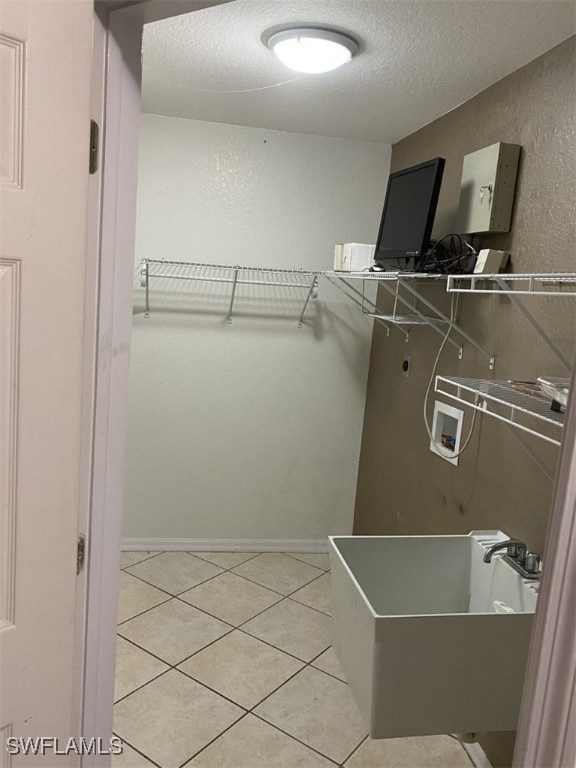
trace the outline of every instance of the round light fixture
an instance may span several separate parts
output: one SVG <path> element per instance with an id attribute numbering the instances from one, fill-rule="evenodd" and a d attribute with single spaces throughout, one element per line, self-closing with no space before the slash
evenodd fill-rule
<path id="1" fill-rule="evenodd" d="M 285 65 L 296 71 L 304 73 L 321 73 L 333 70 L 349 62 L 358 51 L 358 46 L 354 40 L 348 36 L 334 30 L 304 27 L 287 29 L 272 34 L 267 41 L 268 46 Z"/>

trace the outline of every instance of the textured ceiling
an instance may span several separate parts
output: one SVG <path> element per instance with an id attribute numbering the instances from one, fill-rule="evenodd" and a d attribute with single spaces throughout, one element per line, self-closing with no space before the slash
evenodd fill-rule
<path id="1" fill-rule="evenodd" d="M 289 0 L 236 0 L 231 3 L 146 25 L 144 37 L 143 111 L 158 114 L 335 137 L 393 143 L 445 113 L 569 37 L 576 31 L 576 2 L 560 0 Z M 324 75 L 299 75 L 285 68 L 260 40 L 267 29 L 292 23 L 332 26 L 350 33 L 360 45 L 360 53 L 345 67 Z"/>

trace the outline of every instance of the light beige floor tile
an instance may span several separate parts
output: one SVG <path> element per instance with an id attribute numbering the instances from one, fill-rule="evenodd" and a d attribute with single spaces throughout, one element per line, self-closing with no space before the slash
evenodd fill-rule
<path id="1" fill-rule="evenodd" d="M 141 581 L 125 572 L 120 572 L 120 587 L 118 613 L 118 621 L 119 623 L 131 618 L 165 601 L 171 599 L 169 595 Z"/>
<path id="2" fill-rule="evenodd" d="M 243 625 L 242 629 L 250 634 L 263 640 L 305 661 L 309 661 L 331 644 L 331 621 L 329 617 L 305 606 L 290 600 L 284 600 Z"/>
<path id="3" fill-rule="evenodd" d="M 160 553 L 149 551 L 122 551 L 121 554 L 121 562 L 120 567 L 125 568 L 156 555 Z"/>
<path id="4" fill-rule="evenodd" d="M 314 567 L 281 553 L 264 553 L 255 558 L 240 565 L 232 570 L 236 573 L 282 594 L 287 595 L 295 591 L 320 575 L 320 570 Z"/>
<path id="5" fill-rule="evenodd" d="M 130 567 L 127 572 L 135 575 L 147 582 L 174 595 L 193 587 L 222 572 L 222 569 L 187 552 L 166 552 Z"/>
<path id="6" fill-rule="evenodd" d="M 307 667 L 290 680 L 255 709 L 256 714 L 335 761 L 343 761 L 367 734 L 348 685 L 318 670 Z"/>
<path id="7" fill-rule="evenodd" d="M 169 664 L 174 665 L 179 663 L 189 656 L 230 631 L 231 627 L 216 619 L 177 599 L 173 599 L 118 627 L 120 634 L 144 649 L 149 651 Z"/>
<path id="8" fill-rule="evenodd" d="M 325 573 L 324 575 L 292 594 L 290 598 L 329 615 L 331 615 L 331 577 L 330 573 Z"/>
<path id="9" fill-rule="evenodd" d="M 112 755 L 111 760 L 111 764 L 112 768 L 154 768 L 153 764 L 133 749 L 128 744 L 124 744 L 122 754 L 118 755 Z"/>
<path id="10" fill-rule="evenodd" d="M 394 768 L 471 768 L 472 764 L 461 745 L 455 740 L 448 736 L 426 736 L 416 737 L 380 740 L 367 739 L 345 764 L 347 768 L 378 768 L 382 766 L 394 766 Z"/>
<path id="11" fill-rule="evenodd" d="M 292 557 L 313 566 L 326 570 L 330 570 L 331 567 L 329 554 L 319 554 L 297 553 L 287 553 Z"/>
<path id="12" fill-rule="evenodd" d="M 116 665 L 115 688 L 115 701 L 125 696 L 169 669 L 169 666 L 119 636 L 117 640 Z"/>
<path id="13" fill-rule="evenodd" d="M 175 670 L 171 670 L 124 699 L 115 706 L 114 732 L 164 768 L 176 768 L 228 727 L 243 714 L 243 710 Z"/>
<path id="14" fill-rule="evenodd" d="M 282 599 L 282 596 L 263 587 L 234 574 L 226 572 L 180 595 L 179 598 L 235 626 L 241 624 Z"/>
<path id="15" fill-rule="evenodd" d="M 240 631 L 234 631 L 181 664 L 179 668 L 200 682 L 231 699 L 236 703 L 248 709 L 253 707 L 291 676 L 303 667 L 303 663 L 268 645 Z"/>
<path id="16" fill-rule="evenodd" d="M 193 554 L 218 566 L 225 569 L 230 569 L 242 563 L 255 557 L 259 553 L 216 552 L 194 552 Z"/>
<path id="17" fill-rule="evenodd" d="M 313 666 L 346 682 L 346 678 L 334 651 L 332 647 L 330 647 L 316 659 L 312 663 Z"/>
<path id="18" fill-rule="evenodd" d="M 334 764 L 261 720 L 251 715 L 247 715 L 193 759 L 189 765 L 193 768 L 334 768 Z"/>

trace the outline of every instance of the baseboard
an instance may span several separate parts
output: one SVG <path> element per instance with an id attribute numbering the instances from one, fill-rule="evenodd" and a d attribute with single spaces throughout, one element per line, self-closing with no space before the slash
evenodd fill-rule
<path id="1" fill-rule="evenodd" d="M 288 552 L 311 553 L 328 553 L 327 539 L 314 540 L 270 539 L 195 539 L 173 538 L 124 538 L 121 542 L 121 551 L 173 551 L 238 552 Z"/>
<path id="2" fill-rule="evenodd" d="M 493 768 L 492 765 L 480 744 L 476 742 L 468 743 L 461 742 L 462 746 L 468 755 L 475 768 Z"/>

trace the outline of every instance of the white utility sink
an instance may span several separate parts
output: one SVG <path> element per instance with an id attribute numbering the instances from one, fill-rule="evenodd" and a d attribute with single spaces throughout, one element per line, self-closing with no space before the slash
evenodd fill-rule
<path id="1" fill-rule="evenodd" d="M 508 537 L 500 531 L 479 531 L 466 535 L 442 536 L 341 536 L 329 537 L 332 568 L 333 646 L 373 739 L 432 734 L 509 730 L 516 729 L 539 582 L 524 579 L 495 553 L 490 564 L 482 562 L 487 547 Z"/>

